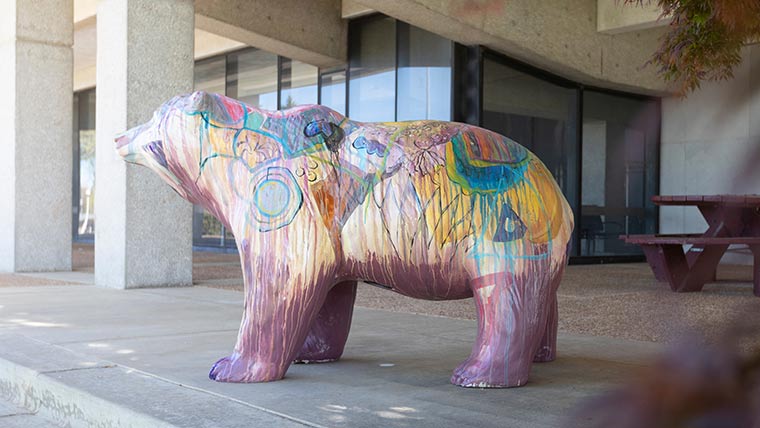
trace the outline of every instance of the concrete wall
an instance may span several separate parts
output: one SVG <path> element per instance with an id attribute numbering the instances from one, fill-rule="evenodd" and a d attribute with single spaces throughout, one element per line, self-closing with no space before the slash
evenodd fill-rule
<path id="1" fill-rule="evenodd" d="M 701 89 L 682 100 L 674 97 L 665 98 L 662 103 L 661 194 L 692 194 L 751 193 L 760 194 L 760 133 L 760 45 L 752 45 L 744 48 L 742 53 L 743 61 L 735 71 L 735 78 L 730 81 L 703 84 Z M 695 207 L 663 207 L 660 213 L 660 229 L 662 233 L 687 233 L 704 231 L 707 226 Z M 724 261 L 740 261 L 735 254 L 728 254 Z"/>

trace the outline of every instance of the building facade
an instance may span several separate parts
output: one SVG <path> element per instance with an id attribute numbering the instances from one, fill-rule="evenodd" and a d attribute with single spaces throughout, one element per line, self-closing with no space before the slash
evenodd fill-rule
<path id="1" fill-rule="evenodd" d="M 73 57 L 58 66 L 74 83 L 54 90 L 72 98 L 73 140 L 69 142 L 68 193 L 72 214 L 66 228 L 71 237 L 56 250 L 64 257 L 71 240 L 96 242 L 96 281 L 105 286 L 124 287 L 189 283 L 191 246 L 234 251 L 234 239 L 219 222 L 198 207 L 189 207 L 141 171 L 122 165 L 108 151 L 112 135 L 146 119 L 162 100 L 193 89 L 220 93 L 266 109 L 282 109 L 302 104 L 321 103 L 360 121 L 449 120 L 470 123 L 507 135 L 537 154 L 552 172 L 574 210 L 577 225 L 570 253 L 576 262 L 643 260 L 639 248 L 621 243 L 619 234 L 688 231 L 701 228 L 698 217 L 663 209 L 661 214 L 649 199 L 656 194 L 697 192 L 690 184 L 717 173 L 699 174 L 687 181 L 689 159 L 698 159 L 706 169 L 710 165 L 697 132 L 686 132 L 692 120 L 717 119 L 717 114 L 696 106 L 717 96 L 744 113 L 748 121 L 704 130 L 716 139 L 738 132 L 743 139 L 730 147 L 736 164 L 758 135 L 750 117 L 758 117 L 757 47 L 748 45 L 736 81 L 712 85 L 688 100 L 673 98 L 651 68 L 642 68 L 663 29 L 655 11 L 622 6 L 613 1 L 541 2 L 495 0 L 436 2 L 425 0 L 331 1 L 317 2 L 289 1 L 135 0 L 46 0 L 49 9 L 73 10 L 59 32 L 74 41 L 62 44 Z M 15 48 L 23 44 L 24 19 L 38 18 L 39 11 L 18 0 L 8 0 L 16 9 Z M 4 251 L 19 257 L 25 232 L 2 241 Z M 46 270 L 67 268 L 65 262 L 29 267 L 14 261 L 5 270 Z M 6 224 L 25 224 L 14 197 L 16 210 L 6 210 Z M 723 178 L 714 193 L 734 193 L 735 180 Z M 732 86 L 746 86 L 750 94 L 736 100 Z M 752 193 L 757 185 L 744 181 L 741 193 Z M 17 156 L 25 151 L 17 137 L 13 146 Z M 16 74 L 12 83 L 25 82 L 25 76 Z M 55 150 L 62 159 L 64 150 L 58 144 Z"/>

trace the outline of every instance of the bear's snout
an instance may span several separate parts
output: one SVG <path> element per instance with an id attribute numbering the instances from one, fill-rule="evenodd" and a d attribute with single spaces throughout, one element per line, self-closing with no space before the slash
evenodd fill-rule
<path id="1" fill-rule="evenodd" d="M 188 194 L 183 187 L 181 182 L 170 169 L 165 146 L 164 135 L 158 131 L 160 116 L 155 114 L 152 120 L 144 124 L 135 127 L 115 136 L 114 141 L 118 155 L 127 162 L 147 167 L 160 176 L 174 190 L 183 198 L 188 199 Z"/>
<path id="2" fill-rule="evenodd" d="M 130 129 L 123 133 L 117 135 L 114 140 L 119 156 L 129 162 L 142 164 L 141 160 L 145 155 L 145 149 L 147 144 L 156 139 L 152 121 L 146 123 Z"/>

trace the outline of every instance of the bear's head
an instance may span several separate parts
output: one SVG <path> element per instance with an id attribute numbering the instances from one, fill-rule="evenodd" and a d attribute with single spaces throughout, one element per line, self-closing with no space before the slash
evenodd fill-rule
<path id="1" fill-rule="evenodd" d="M 345 122 L 345 117 L 326 107 L 313 105 L 301 106 L 284 111 L 268 111 L 259 109 L 225 96 L 198 91 L 191 94 L 175 97 L 157 109 L 151 120 L 116 137 L 117 151 L 126 161 L 148 167 L 159 175 L 182 196 L 195 202 L 198 186 L 209 169 L 232 163 L 236 169 L 242 168 L 252 172 L 263 166 L 321 152 L 337 151 L 346 136 L 339 125 Z"/>
<path id="2" fill-rule="evenodd" d="M 202 124 L 209 116 L 208 111 L 213 111 L 213 96 L 204 92 L 193 92 L 195 93 L 175 97 L 164 104 L 155 111 L 150 121 L 130 129 L 115 138 L 117 152 L 127 162 L 144 166 L 156 173 L 179 194 L 184 198 L 195 202 L 193 184 L 198 173 L 194 161 L 186 162 L 190 159 L 199 159 L 198 139 L 205 133 Z"/>
<path id="3" fill-rule="evenodd" d="M 116 137 L 117 151 L 126 161 L 148 167 L 156 173 L 184 198 L 203 206 L 224 222 L 226 208 L 234 198 L 263 205 L 264 194 L 271 200 L 272 189 L 285 191 L 283 187 L 262 186 L 278 180 L 287 185 L 287 195 L 301 195 L 297 181 L 310 182 L 334 176 L 326 166 L 340 164 L 335 158 L 346 140 L 346 134 L 355 126 L 343 116 L 327 107 L 312 105 L 299 106 L 283 111 L 271 111 L 261 110 L 234 99 L 217 94 L 196 92 L 169 100 L 155 112 L 151 120 Z M 282 198 L 292 202 L 299 198 Z"/>

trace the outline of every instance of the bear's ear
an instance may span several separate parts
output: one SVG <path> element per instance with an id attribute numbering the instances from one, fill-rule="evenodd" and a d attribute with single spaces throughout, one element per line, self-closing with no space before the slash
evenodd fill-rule
<path id="1" fill-rule="evenodd" d="M 329 136 L 326 136 L 326 143 L 330 151 L 334 152 L 338 151 L 345 137 L 345 134 L 342 128 L 334 123 L 330 122 L 329 125 L 331 131 Z"/>
<path id="2" fill-rule="evenodd" d="M 342 128 L 334 123 L 322 120 L 309 122 L 304 129 L 304 135 L 310 138 L 321 137 L 324 143 L 331 152 L 337 152 L 339 149 L 345 137 L 345 133 Z"/>

